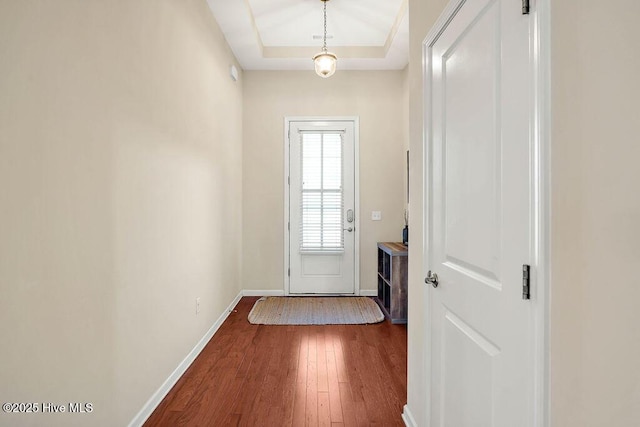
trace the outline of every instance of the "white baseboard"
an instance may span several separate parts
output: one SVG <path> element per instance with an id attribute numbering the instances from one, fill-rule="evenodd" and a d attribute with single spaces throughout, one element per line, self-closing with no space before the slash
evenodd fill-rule
<path id="1" fill-rule="evenodd" d="M 404 405 L 403 409 L 402 418 L 404 422 L 407 427 L 417 427 L 417 424 L 410 411 L 407 405 Z"/>
<path id="2" fill-rule="evenodd" d="M 242 296 L 284 296 L 285 294 L 283 290 L 248 290 L 246 289 L 242 291 Z M 377 290 L 360 290 L 359 293 L 360 296 L 371 296 L 369 297 L 377 296 Z"/>
<path id="3" fill-rule="evenodd" d="M 151 397 L 129 424 L 129 427 L 137 427 L 142 426 L 147 419 L 152 413 L 200 353 L 212 337 L 229 315 L 232 310 L 238 303 L 243 295 L 242 290 L 234 299 L 202 338 L 185 358 L 165 381 L 161 386 Z"/>
<path id="4" fill-rule="evenodd" d="M 246 289 L 242 291 L 242 295 L 245 296 L 284 296 L 284 291 L 282 290 L 248 290 Z"/>

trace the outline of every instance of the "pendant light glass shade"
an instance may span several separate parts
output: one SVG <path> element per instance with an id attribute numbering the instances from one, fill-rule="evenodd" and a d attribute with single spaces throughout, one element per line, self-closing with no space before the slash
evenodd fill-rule
<path id="1" fill-rule="evenodd" d="M 327 78 L 331 76 L 335 73 L 337 64 L 337 56 L 334 54 L 325 50 L 315 55 L 313 58 L 315 65 L 315 70 L 318 76 L 325 78 Z"/>
<path id="2" fill-rule="evenodd" d="M 326 3 L 330 0 L 321 0 L 323 3 L 324 25 L 323 46 L 322 51 L 312 58 L 314 62 L 317 75 L 323 78 L 327 78 L 331 76 L 335 73 L 337 65 L 337 57 L 334 53 L 328 52 L 326 43 L 327 35 L 327 22 Z"/>

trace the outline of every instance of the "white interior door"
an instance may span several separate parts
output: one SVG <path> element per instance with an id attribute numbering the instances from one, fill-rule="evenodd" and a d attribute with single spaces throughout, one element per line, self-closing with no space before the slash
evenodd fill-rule
<path id="1" fill-rule="evenodd" d="M 532 72 L 530 53 L 529 17 L 521 12 L 521 2 L 512 0 L 466 0 L 458 9 L 450 8 L 451 19 L 443 19 L 438 30 L 426 45 L 427 75 L 427 181 L 426 268 L 433 273 L 424 280 L 429 288 L 430 359 L 431 363 L 430 415 L 432 427 L 532 426 L 534 421 L 534 357 L 533 310 L 530 301 L 523 300 L 523 265 L 532 263 L 532 193 L 530 127 L 533 123 L 531 102 Z"/>
<path id="2" fill-rule="evenodd" d="M 355 164 L 354 123 L 350 121 L 302 122 L 291 121 L 289 132 L 289 196 L 289 254 L 290 258 L 289 279 L 289 294 L 353 294 L 355 290 L 355 175 L 354 168 Z"/>

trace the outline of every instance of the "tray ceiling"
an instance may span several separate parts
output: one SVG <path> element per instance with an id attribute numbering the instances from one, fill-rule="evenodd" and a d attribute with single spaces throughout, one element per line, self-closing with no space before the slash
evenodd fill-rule
<path id="1" fill-rule="evenodd" d="M 230 46 L 244 70 L 313 70 L 312 56 L 322 48 L 323 20 L 322 2 L 318 0 L 208 0 L 209 5 Z M 327 3 L 327 43 L 329 50 L 338 55 L 338 70 L 384 70 L 404 68 L 408 61 L 408 15 L 407 0 L 332 0 Z"/>

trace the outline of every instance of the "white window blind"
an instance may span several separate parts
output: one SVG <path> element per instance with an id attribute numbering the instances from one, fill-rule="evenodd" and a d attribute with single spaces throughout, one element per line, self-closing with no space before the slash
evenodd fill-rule
<path id="1" fill-rule="evenodd" d="M 343 143 L 342 133 L 316 132 L 312 133 L 302 132 L 301 137 L 301 165 L 302 179 L 301 192 L 300 251 L 333 252 L 344 250 L 343 219 Z"/>

